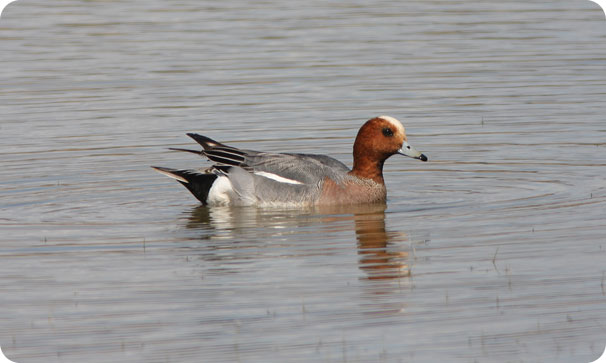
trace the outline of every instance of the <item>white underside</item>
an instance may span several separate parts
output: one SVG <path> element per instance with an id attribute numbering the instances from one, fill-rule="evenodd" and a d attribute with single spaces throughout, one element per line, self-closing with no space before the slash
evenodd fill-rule
<path id="1" fill-rule="evenodd" d="M 288 202 L 284 201 L 265 201 L 254 198 L 254 201 L 249 200 L 244 196 L 239 195 L 234 189 L 233 185 L 228 176 L 220 175 L 214 182 L 209 191 L 207 199 L 207 204 L 214 206 L 227 205 L 254 205 L 266 207 L 279 206 L 279 207 L 296 206 L 300 206 L 303 204 L 310 204 L 297 201 Z M 282 177 L 272 173 L 264 172 L 254 172 L 254 174 L 265 177 L 272 180 L 292 185 L 297 184 L 304 184 L 298 181 Z"/>

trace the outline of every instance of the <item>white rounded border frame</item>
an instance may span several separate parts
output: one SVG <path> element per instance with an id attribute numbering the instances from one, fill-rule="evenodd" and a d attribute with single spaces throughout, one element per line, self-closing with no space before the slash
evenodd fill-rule
<path id="1" fill-rule="evenodd" d="M 599 5 L 604 13 L 606 18 L 606 0 L 589 0 Z"/>
<path id="2" fill-rule="evenodd" d="M 0 18 L 3 12 L 7 5 L 18 0 L 0 0 Z M 604 13 L 606 19 L 606 0 L 589 0 L 599 5 Z M 601 356 L 594 361 L 588 363 L 606 363 L 606 346 Z M 6 357 L 2 351 L 0 346 L 0 363 L 17 363 L 10 360 Z"/>
<path id="3" fill-rule="evenodd" d="M 3 11 L 7 5 L 17 0 L 0 0 L 0 18 L 1 16 Z"/>

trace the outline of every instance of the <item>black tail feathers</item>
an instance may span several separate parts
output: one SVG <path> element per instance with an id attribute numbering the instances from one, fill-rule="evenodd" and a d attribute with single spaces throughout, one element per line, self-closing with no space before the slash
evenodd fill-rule
<path id="1" fill-rule="evenodd" d="M 153 169 L 178 181 L 188 189 L 202 204 L 206 205 L 208 201 L 208 195 L 211 188 L 218 176 L 214 174 L 200 173 L 193 170 L 180 170 L 168 168 L 151 166 Z"/>
<path id="2" fill-rule="evenodd" d="M 187 133 L 187 136 L 191 137 L 193 139 L 202 146 L 205 150 L 209 150 L 216 147 L 224 146 L 226 146 L 212 139 L 205 136 L 194 133 Z"/>

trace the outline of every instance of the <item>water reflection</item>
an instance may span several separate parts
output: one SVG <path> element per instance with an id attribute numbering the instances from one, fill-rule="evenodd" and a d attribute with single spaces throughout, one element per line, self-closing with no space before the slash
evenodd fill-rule
<path id="1" fill-rule="evenodd" d="M 385 208 L 372 213 L 362 213 L 354 214 L 355 227 L 358 244 L 358 252 L 360 256 L 360 268 L 364 270 L 367 274 L 369 279 L 383 279 L 396 278 L 410 276 L 411 271 L 408 264 L 409 256 L 408 245 L 403 242 L 407 242 L 407 235 L 403 233 L 387 232 L 385 226 Z"/>
<path id="2" fill-rule="evenodd" d="M 244 237 L 253 240 L 265 241 L 271 238 L 289 236 L 303 235 L 308 231 L 318 232 L 322 234 L 338 233 L 353 229 L 357 240 L 357 252 L 359 256 L 359 268 L 364 271 L 367 279 L 389 279 L 407 277 L 411 275 L 409 256 L 411 241 L 407 233 L 386 230 L 385 213 L 387 207 L 384 203 L 375 205 L 318 207 L 305 209 L 264 209 L 253 207 L 218 207 L 208 208 L 202 205 L 192 209 L 185 227 L 204 233 L 201 235 L 197 234 L 197 238 L 229 241 L 240 240 Z M 233 248 L 237 248 L 242 244 L 236 244 Z M 326 254 L 331 253 L 327 247 Z"/>

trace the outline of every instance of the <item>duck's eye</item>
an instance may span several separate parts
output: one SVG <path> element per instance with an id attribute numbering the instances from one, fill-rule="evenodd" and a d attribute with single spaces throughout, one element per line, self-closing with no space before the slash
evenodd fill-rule
<path id="1" fill-rule="evenodd" d="M 384 136 L 389 137 L 393 136 L 394 135 L 392 130 L 390 128 L 386 127 L 382 129 L 382 132 Z"/>

